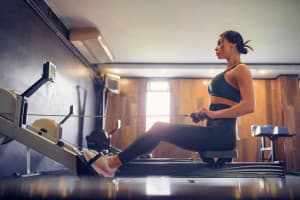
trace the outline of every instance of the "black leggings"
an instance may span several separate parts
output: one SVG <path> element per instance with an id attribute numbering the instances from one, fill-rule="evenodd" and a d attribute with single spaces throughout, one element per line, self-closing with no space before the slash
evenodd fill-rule
<path id="1" fill-rule="evenodd" d="M 173 144 L 177 146 L 188 150 L 201 152 L 207 150 L 230 150 L 235 148 L 236 144 L 236 118 L 228 118 L 224 119 L 208 120 L 206 127 L 192 125 L 174 124 L 159 122 L 155 123 L 150 129 L 150 130 L 141 136 L 126 149 L 118 154 L 119 158 L 123 164 L 124 164 L 137 157 L 151 151 L 158 145 L 160 141 L 164 141 Z M 210 106 L 210 110 L 218 110 L 223 109 L 229 107 L 221 104 L 213 104 Z"/>

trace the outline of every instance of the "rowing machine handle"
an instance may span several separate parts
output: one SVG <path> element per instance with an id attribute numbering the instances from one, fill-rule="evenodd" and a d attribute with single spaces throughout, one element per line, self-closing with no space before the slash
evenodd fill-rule
<path id="1" fill-rule="evenodd" d="M 197 113 L 191 113 L 190 116 L 191 117 L 193 122 L 195 123 L 199 123 L 197 122 L 201 121 L 205 119 L 208 119 L 207 115 L 203 113 L 202 112 L 199 116 Z"/>

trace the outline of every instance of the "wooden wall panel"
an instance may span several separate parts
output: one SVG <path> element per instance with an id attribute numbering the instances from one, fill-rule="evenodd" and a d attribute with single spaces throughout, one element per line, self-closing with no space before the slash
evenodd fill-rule
<path id="1" fill-rule="evenodd" d="M 249 114 L 239 118 L 238 121 L 238 129 L 239 139 L 237 149 L 238 149 L 239 157 L 235 160 L 242 162 L 246 161 L 250 162 L 254 162 L 260 159 L 259 149 L 260 145 L 260 138 L 254 138 L 251 134 L 250 129 L 251 125 L 258 125 L 269 124 L 268 114 L 269 110 L 268 106 L 267 106 L 270 99 L 268 93 L 269 80 L 256 80 L 252 83 L 254 84 L 255 104 L 255 109 L 254 113 Z"/>
<path id="2" fill-rule="evenodd" d="M 107 119 L 106 130 L 112 130 L 116 123 L 118 119 L 121 119 L 122 124 L 122 128 L 117 132 L 113 135 L 112 140 L 113 145 L 119 148 L 124 149 L 136 139 L 137 137 L 145 132 L 145 113 L 146 109 L 145 105 L 146 101 L 146 86 L 147 82 L 146 79 L 121 79 L 120 86 L 120 94 L 118 95 L 112 94 L 110 97 L 110 101 L 108 107 L 107 116 L 108 114 L 110 120 Z"/>
<path id="3" fill-rule="evenodd" d="M 277 148 L 276 152 L 278 156 L 279 160 L 282 160 L 286 162 L 286 167 L 287 171 L 299 171 L 300 169 L 299 163 L 300 157 L 299 141 L 300 135 L 299 131 L 300 129 L 299 120 L 300 122 L 300 103 L 299 80 L 298 76 L 279 76 L 275 81 L 276 89 L 279 98 L 276 98 L 277 103 L 277 107 L 273 109 L 277 112 L 274 112 L 276 118 L 274 121 L 276 122 L 275 125 L 283 125 L 288 127 L 291 132 L 296 134 L 296 136 L 292 138 L 285 138 L 279 139 L 277 143 L 276 142 Z"/>

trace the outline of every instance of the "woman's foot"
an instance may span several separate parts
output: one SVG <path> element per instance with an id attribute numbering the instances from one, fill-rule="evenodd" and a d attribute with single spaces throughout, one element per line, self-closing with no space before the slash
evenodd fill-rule
<path id="1" fill-rule="evenodd" d="M 100 175 L 104 176 L 105 177 L 114 177 L 117 170 L 117 168 L 111 168 L 109 165 L 108 160 L 109 162 L 109 157 L 106 155 L 102 156 L 101 156 L 90 164 L 95 171 Z M 85 149 L 83 151 L 84 159 L 88 162 L 94 158 L 98 155 L 98 152 L 93 150 Z"/>

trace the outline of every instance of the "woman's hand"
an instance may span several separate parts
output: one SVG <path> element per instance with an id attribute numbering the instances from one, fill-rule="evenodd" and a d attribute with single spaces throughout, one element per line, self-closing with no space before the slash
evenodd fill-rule
<path id="1" fill-rule="evenodd" d="M 191 113 L 191 119 L 192 117 L 193 122 L 198 123 L 199 121 L 203 121 L 209 119 L 213 119 L 217 118 L 217 111 L 211 111 L 205 108 L 203 108 L 199 111 L 194 113 Z"/>
<path id="2" fill-rule="evenodd" d="M 202 121 L 206 119 L 214 119 L 216 118 L 216 114 L 215 111 L 211 111 L 205 108 L 203 108 L 198 112 L 198 116 L 200 120 L 201 121 Z"/>

